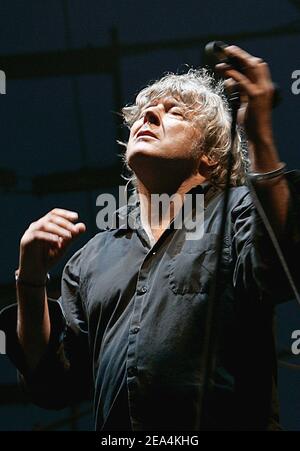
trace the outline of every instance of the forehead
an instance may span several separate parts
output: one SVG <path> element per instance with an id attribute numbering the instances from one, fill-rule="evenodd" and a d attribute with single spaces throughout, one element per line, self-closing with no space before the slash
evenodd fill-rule
<path id="1" fill-rule="evenodd" d="M 159 103 L 166 104 L 183 104 L 185 103 L 182 98 L 181 98 L 177 95 L 167 94 L 158 96 L 154 94 L 150 95 L 145 98 L 145 104 L 147 104 L 150 102 L 154 105 L 161 104 Z"/>
<path id="2" fill-rule="evenodd" d="M 159 82 L 141 91 L 136 100 L 136 105 L 143 108 L 145 105 L 158 103 L 162 102 L 177 104 L 188 107 L 193 109 L 198 108 L 201 103 L 201 96 L 199 90 L 194 89 L 194 87 L 189 84 L 181 84 L 173 87 L 162 85 Z"/>

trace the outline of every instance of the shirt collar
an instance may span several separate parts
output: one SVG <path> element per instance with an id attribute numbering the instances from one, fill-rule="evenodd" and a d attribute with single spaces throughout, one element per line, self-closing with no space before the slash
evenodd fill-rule
<path id="1" fill-rule="evenodd" d="M 132 203 L 125 205 L 115 212 L 119 220 L 119 224 L 121 224 L 118 229 L 132 230 L 134 228 L 142 228 L 140 217 L 140 204 L 139 199 L 137 194 Z M 209 191 L 214 192 L 213 186 L 209 181 L 205 181 L 205 182 L 194 187 L 186 194 L 204 194 L 205 198 L 205 207 L 209 196 L 207 196 Z M 130 226 L 134 223 L 134 227 Z"/>

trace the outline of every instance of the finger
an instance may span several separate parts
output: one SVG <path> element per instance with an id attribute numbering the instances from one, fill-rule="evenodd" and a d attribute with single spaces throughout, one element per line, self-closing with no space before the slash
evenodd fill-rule
<path id="1" fill-rule="evenodd" d="M 222 71 L 223 76 L 227 78 L 232 78 L 239 85 L 239 89 L 242 88 L 246 93 L 250 97 L 255 95 L 256 88 L 255 84 L 250 81 L 247 77 L 236 70 L 231 68 L 232 69 L 225 68 L 219 67 L 218 69 L 221 73 Z"/>
<path id="2" fill-rule="evenodd" d="M 232 65 L 235 69 L 247 76 L 251 81 L 255 82 L 259 82 L 260 84 L 267 83 L 272 83 L 272 80 L 268 65 L 268 64 L 261 59 L 250 54 L 236 46 L 230 46 L 224 49 L 226 55 L 228 56 L 230 60 L 235 60 L 238 64 L 238 68 L 233 61 Z"/>
<path id="3" fill-rule="evenodd" d="M 231 78 L 227 78 L 229 79 L 224 80 L 224 86 L 226 90 L 229 94 L 235 91 L 239 91 L 240 95 L 240 99 L 242 103 L 243 102 L 247 101 L 248 97 L 243 90 L 240 89 L 240 84 Z M 243 92 L 240 92 L 241 91 Z"/>
<path id="4" fill-rule="evenodd" d="M 244 50 L 237 46 L 232 45 L 225 48 L 224 47 L 224 52 L 227 56 L 232 57 L 236 57 L 242 64 L 245 68 L 252 68 L 258 65 L 263 62 L 263 60 L 250 54 Z"/>
<path id="5" fill-rule="evenodd" d="M 232 93 L 237 87 L 238 86 L 236 82 L 231 78 L 224 80 L 224 86 L 226 90 L 228 93 Z"/>
<path id="6" fill-rule="evenodd" d="M 31 239 L 35 241 L 36 240 L 42 241 L 49 244 L 53 244 L 59 246 L 60 238 L 55 234 L 44 231 L 39 230 L 35 230 L 30 233 Z"/>
<path id="7" fill-rule="evenodd" d="M 39 229 L 39 230 L 55 234 L 65 240 L 71 240 L 73 236 L 71 232 L 68 230 L 53 223 L 48 221 L 45 221 L 40 224 Z"/>
<path id="8" fill-rule="evenodd" d="M 86 231 L 86 227 L 84 223 L 79 223 L 75 224 L 75 226 L 76 230 L 77 228 L 77 233 L 80 234 L 85 232 Z"/>
<path id="9" fill-rule="evenodd" d="M 257 68 L 257 74 L 262 78 L 260 79 L 267 81 L 265 82 L 269 83 L 273 84 L 270 70 L 268 64 L 265 62 L 261 62 Z"/>
<path id="10" fill-rule="evenodd" d="M 234 69 L 228 64 L 221 63 L 216 66 L 216 70 L 224 77 L 234 78 L 238 84 L 238 88 L 241 94 L 245 94 L 248 96 L 253 97 L 258 94 L 264 92 L 270 97 L 274 94 L 274 85 L 271 79 L 269 68 L 266 63 L 261 63 L 255 73 L 255 78 L 259 81 L 252 80 L 245 75 Z"/>
<path id="11" fill-rule="evenodd" d="M 67 230 L 73 234 L 73 233 L 77 234 L 78 232 L 78 227 L 70 221 L 66 219 L 65 218 L 52 213 L 51 212 L 48 216 L 50 222 L 51 222 Z"/>
<path id="12" fill-rule="evenodd" d="M 51 210 L 50 214 L 56 215 L 64 218 L 72 222 L 78 220 L 78 213 L 73 211 L 67 210 L 66 209 L 54 208 L 55 209 Z"/>
<path id="13" fill-rule="evenodd" d="M 222 62 L 223 63 L 219 63 L 215 65 L 215 69 L 219 71 L 223 71 L 227 69 L 232 69 L 232 66 L 226 63 Z"/>

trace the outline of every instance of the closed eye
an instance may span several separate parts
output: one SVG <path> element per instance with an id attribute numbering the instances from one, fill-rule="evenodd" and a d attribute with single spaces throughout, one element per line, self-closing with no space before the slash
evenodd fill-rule
<path id="1" fill-rule="evenodd" d="M 173 115 L 178 116 L 182 116 L 183 118 L 184 114 L 183 112 L 180 108 L 176 107 L 173 107 L 169 109 L 169 113 L 171 113 Z"/>

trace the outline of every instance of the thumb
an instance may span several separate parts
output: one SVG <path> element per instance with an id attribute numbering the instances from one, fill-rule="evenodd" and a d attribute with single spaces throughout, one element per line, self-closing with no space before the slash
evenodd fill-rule
<path id="1" fill-rule="evenodd" d="M 75 223 L 76 233 L 76 234 L 80 234 L 85 232 L 86 231 L 86 227 L 84 223 L 77 223 L 76 225 Z"/>

